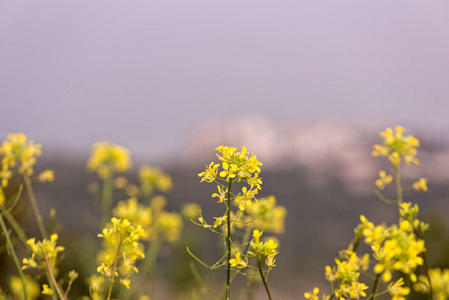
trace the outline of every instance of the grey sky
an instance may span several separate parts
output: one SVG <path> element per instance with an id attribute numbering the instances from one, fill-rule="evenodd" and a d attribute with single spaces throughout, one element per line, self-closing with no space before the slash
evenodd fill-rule
<path id="1" fill-rule="evenodd" d="M 274 117 L 300 118 L 322 114 L 396 117 L 409 120 L 416 119 L 448 125 L 449 103 L 449 1 L 359 1 L 336 0 L 320 1 L 188 1 L 0 1 L 0 98 L 1 103 L 0 134 L 19 131 L 27 133 L 37 141 L 53 145 L 60 144 L 82 151 L 98 140 L 108 140 L 122 144 L 140 153 L 150 152 L 157 153 L 171 152 L 178 146 L 191 125 L 204 119 L 249 114 L 267 114 Z"/>

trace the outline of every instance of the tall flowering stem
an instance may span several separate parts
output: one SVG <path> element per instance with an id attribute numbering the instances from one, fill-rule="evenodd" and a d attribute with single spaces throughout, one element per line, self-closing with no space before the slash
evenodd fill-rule
<path id="1" fill-rule="evenodd" d="M 231 206 L 230 208 L 231 194 L 232 180 L 233 179 L 229 180 L 228 192 L 227 201 L 226 206 L 227 204 L 227 242 L 228 250 L 227 248 L 228 254 L 227 274 L 226 293 L 226 299 L 229 299 L 230 295 L 231 270 L 231 266 L 230 262 L 231 258 Z"/>
<path id="2" fill-rule="evenodd" d="M 29 198 L 32 208 L 34 214 L 40 231 L 42 236 L 45 240 L 49 238 L 48 233 L 44 225 L 42 216 L 39 210 L 33 188 L 31 182 L 31 181 L 28 175 L 24 175 L 23 177 Z"/>

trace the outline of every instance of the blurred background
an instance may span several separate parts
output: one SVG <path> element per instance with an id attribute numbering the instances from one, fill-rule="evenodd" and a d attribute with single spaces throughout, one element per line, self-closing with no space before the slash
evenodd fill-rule
<path id="1" fill-rule="evenodd" d="M 337 251 L 347 246 L 362 213 L 374 221 L 391 223 L 397 219 L 396 211 L 378 200 L 373 193 L 378 170 L 386 167 L 385 161 L 371 156 L 372 144 L 381 142 L 378 132 L 399 124 L 421 141 L 420 166 L 407 168 L 403 174 L 409 183 L 421 176 L 429 178 L 429 192 L 406 195 L 420 205 L 422 218 L 431 223 L 430 242 L 435 241 L 430 263 L 448 266 L 449 159 L 449 1 L 281 1 L 193 1 L 88 1 L 0 2 L 0 135 L 3 140 L 9 132 L 23 132 L 43 147 L 43 156 L 39 158 L 37 169 L 55 169 L 55 183 L 35 187 L 44 212 L 56 208 L 62 239 L 82 243 L 95 240 L 99 207 L 85 188 L 96 178 L 84 170 L 93 142 L 107 141 L 127 147 L 132 152 L 133 168 L 126 176 L 136 179 L 138 166 L 144 163 L 164 169 L 173 178 L 173 189 L 167 196 L 167 210 L 178 211 L 184 202 L 198 202 L 206 213 L 213 213 L 217 202 L 209 197 L 216 187 L 199 182 L 197 175 L 215 156 L 215 148 L 220 145 L 246 146 L 263 163 L 262 174 L 264 180 L 261 196 L 275 195 L 278 203 L 287 209 L 285 233 L 279 237 L 281 248 L 276 268 L 270 280 L 275 298 L 297 299 L 317 285 L 329 290 L 324 280 L 324 265 L 332 263 Z M 176 269 L 161 257 L 161 286 L 154 299 L 188 299 L 173 292 L 172 286 L 194 285 L 186 270 L 185 278 L 174 275 Z M 203 257 L 215 258 L 216 244 L 197 248 Z M 191 228 L 193 234 L 208 242 L 215 237 L 201 228 Z M 185 244 L 171 249 L 183 260 Z"/>

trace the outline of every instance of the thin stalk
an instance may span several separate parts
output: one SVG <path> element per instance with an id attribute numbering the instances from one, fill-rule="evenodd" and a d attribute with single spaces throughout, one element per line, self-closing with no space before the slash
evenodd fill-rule
<path id="1" fill-rule="evenodd" d="M 261 262 L 260 258 L 258 258 L 258 265 L 260 274 L 265 288 L 269 299 L 272 300 L 272 298 L 268 287 L 264 276 L 263 274 Z"/>
<path id="2" fill-rule="evenodd" d="M 106 178 L 103 179 L 102 200 L 102 217 L 101 228 L 102 228 L 109 222 L 110 214 L 112 208 L 113 188 L 113 174 L 109 174 Z"/>
<path id="3" fill-rule="evenodd" d="M 55 290 L 56 290 L 54 283 L 51 278 L 50 274 L 49 273 L 47 269 L 45 272 L 44 272 L 48 283 L 49 283 L 51 288 L 53 292 L 51 296 L 53 300 L 58 300 L 58 298 L 57 298 Z"/>
<path id="4" fill-rule="evenodd" d="M 56 279 L 54 276 L 50 262 L 45 252 L 44 254 L 44 258 L 45 258 L 48 270 L 50 276 L 54 286 L 58 295 L 61 300 L 65 300 L 66 299 L 59 288 L 58 283 L 57 285 Z"/>
<path id="5" fill-rule="evenodd" d="M 424 252 L 423 255 L 424 264 L 426 272 L 426 274 L 428 278 L 429 282 L 429 300 L 432 300 L 433 298 L 433 294 L 432 287 L 431 278 L 429 274 L 429 267 L 426 252 Z"/>
<path id="6" fill-rule="evenodd" d="M 231 195 L 232 179 L 230 179 L 228 189 L 227 206 L 227 234 L 228 258 L 227 271 L 226 292 L 226 300 L 229 300 L 230 294 L 231 270 L 231 266 L 229 262 L 231 259 L 231 205 L 230 203 L 231 199 Z"/>
<path id="7" fill-rule="evenodd" d="M 143 274 L 146 275 L 150 274 L 153 267 L 160 251 L 162 244 L 159 237 L 155 237 L 157 238 L 152 241 L 151 242 L 145 255 L 145 259 L 143 265 L 141 269 Z"/>
<path id="8" fill-rule="evenodd" d="M 27 300 L 28 298 L 27 296 L 26 285 L 23 273 L 19 262 L 11 240 L 5 224 L 2 216 L 0 213 L 0 224 L 1 226 L 7 241 L 8 247 L 9 245 L 10 251 L 17 269 L 21 280 L 24 295 L 24 299 Z"/>
<path id="9" fill-rule="evenodd" d="M 374 300 L 376 296 L 377 287 L 380 277 L 381 273 L 378 273 L 376 277 L 373 285 L 371 294 L 368 300 Z"/>
<path id="10" fill-rule="evenodd" d="M 111 269 L 111 274 L 109 290 L 108 293 L 107 300 L 110 300 L 111 295 L 114 281 L 115 272 L 117 265 L 117 263 L 119 255 L 122 242 L 121 240 L 118 246 L 116 254 L 114 260 L 114 265 L 112 271 Z"/>
<path id="11" fill-rule="evenodd" d="M 32 187 L 31 181 L 28 175 L 24 174 L 23 176 L 26 188 L 32 208 L 34 214 L 36 218 L 37 223 L 42 236 L 45 239 L 49 239 L 48 234 L 46 229 L 43 223 L 43 219 L 41 214 L 40 213 L 37 205 L 37 201 Z"/>
<path id="12" fill-rule="evenodd" d="M 27 240 L 27 238 L 24 233 L 20 226 L 11 214 L 8 209 L 7 209 L 2 205 L 0 205 L 0 214 L 1 214 L 6 218 L 8 222 L 14 230 L 23 244 L 27 247 L 28 247 Z"/>
<path id="13" fill-rule="evenodd" d="M 399 166 L 395 166 L 394 168 L 394 172 L 396 187 L 397 196 L 398 204 L 401 204 L 403 201 L 403 196 L 401 183 L 400 179 L 400 175 Z"/>

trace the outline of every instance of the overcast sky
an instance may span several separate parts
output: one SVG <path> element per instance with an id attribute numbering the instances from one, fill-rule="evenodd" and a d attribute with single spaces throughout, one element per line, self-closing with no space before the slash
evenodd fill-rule
<path id="1" fill-rule="evenodd" d="M 396 0 L 258 1 L 168 1 L 5 1 L 0 1 L 0 134 L 2 138 L 9 132 L 23 131 L 39 142 L 70 147 L 76 151 L 85 151 L 94 141 L 107 140 L 122 144 L 139 153 L 170 153 L 179 147 L 189 128 L 196 122 L 220 117 L 220 123 L 235 116 L 262 114 L 277 118 L 305 118 L 320 115 L 334 115 L 371 117 L 382 116 L 409 120 L 417 119 L 449 127 L 449 1 Z"/>

